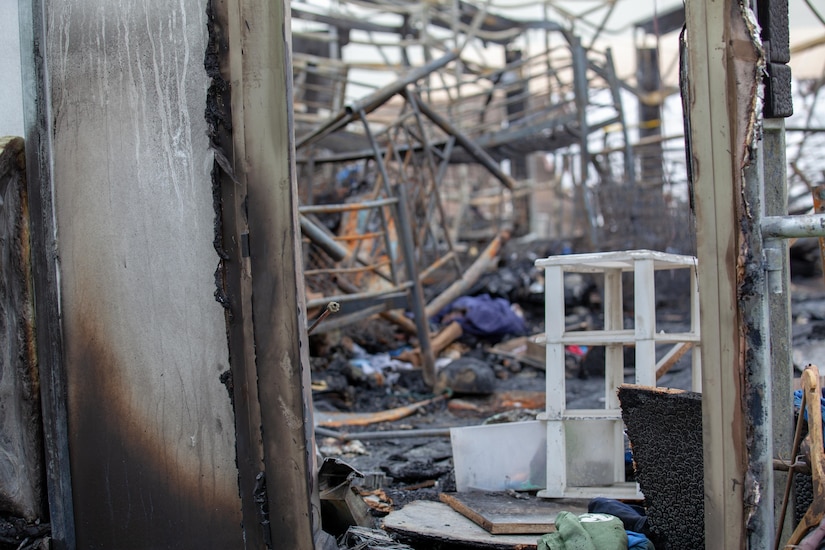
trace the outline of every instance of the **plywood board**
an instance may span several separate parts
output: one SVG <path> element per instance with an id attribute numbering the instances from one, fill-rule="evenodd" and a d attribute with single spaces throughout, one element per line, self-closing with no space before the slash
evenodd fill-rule
<path id="1" fill-rule="evenodd" d="M 536 550 L 539 535 L 493 535 L 472 521 L 454 510 L 447 504 L 431 501 L 414 501 L 391 513 L 383 519 L 383 528 L 388 531 L 413 540 L 435 543 L 470 545 L 474 548 L 493 550 Z"/>
<path id="2" fill-rule="evenodd" d="M 442 493 L 440 497 L 442 501 L 492 534 L 545 534 L 555 530 L 554 524 L 557 514 L 561 511 L 568 511 L 579 515 L 587 512 L 587 499 L 542 499 L 532 496 L 525 495 L 521 499 L 504 492 L 467 492 L 465 493 Z"/>

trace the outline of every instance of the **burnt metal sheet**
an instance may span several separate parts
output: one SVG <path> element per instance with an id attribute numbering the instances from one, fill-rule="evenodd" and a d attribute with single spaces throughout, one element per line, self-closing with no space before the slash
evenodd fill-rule
<path id="1" fill-rule="evenodd" d="M 52 158 L 52 182 L 60 273 L 59 292 L 68 411 L 68 441 L 77 547 L 87 548 L 235 548 L 243 545 L 231 402 L 219 376 L 229 368 L 224 311 L 214 299 L 214 270 L 218 259 L 213 244 L 214 215 L 209 170 L 212 158 L 203 115 L 208 81 L 204 65 L 206 13 L 199 3 L 172 4 L 156 1 L 122 6 L 101 0 L 47 1 L 44 40 L 52 115 L 46 125 L 52 145 L 45 158 Z"/>

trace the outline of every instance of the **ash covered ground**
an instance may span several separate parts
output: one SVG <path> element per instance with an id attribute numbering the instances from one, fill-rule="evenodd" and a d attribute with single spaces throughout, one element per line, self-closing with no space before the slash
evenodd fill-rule
<path id="1" fill-rule="evenodd" d="M 391 353 L 415 345 L 416 341 L 390 323 L 379 318 L 310 338 L 315 419 L 343 413 L 378 413 L 435 399 L 404 418 L 365 424 L 318 428 L 316 438 L 320 456 L 340 459 L 366 476 L 356 482 L 377 517 L 415 500 L 438 500 L 440 493 L 456 490 L 449 427 L 531 419 L 544 409 L 545 369 L 528 358 L 508 356 L 495 352 L 493 347 L 524 335 L 538 335 L 544 331 L 544 296 L 541 270 L 534 269 L 536 242 L 526 246 L 506 246 L 497 269 L 483 277 L 466 295 L 486 294 L 507 300 L 524 321 L 524 334 L 511 334 L 487 338 L 465 334 L 443 352 L 442 357 L 471 364 L 481 391 L 454 391 L 447 396 L 437 396 L 423 380 L 421 370 L 402 368 L 370 369 L 362 358 Z M 809 254 L 797 259 L 792 288 L 794 370 L 800 369 L 825 353 L 825 290 L 817 259 Z M 605 399 L 603 347 L 569 352 L 565 381 L 568 408 L 603 408 Z M 567 324 L 585 329 L 603 326 L 599 280 L 576 276 L 565 281 L 565 308 Z M 657 330 L 684 332 L 690 325 L 689 303 L 675 290 L 673 299 L 668 298 L 668 284 L 680 289 L 687 283 L 683 280 L 657 281 Z M 691 360 L 689 351 L 659 381 L 660 386 L 691 390 Z M 625 382 L 634 383 L 633 350 L 625 348 Z M 556 243 L 546 243 L 543 252 L 550 256 Z M 627 312 L 627 323 L 632 323 L 632 312 Z"/>

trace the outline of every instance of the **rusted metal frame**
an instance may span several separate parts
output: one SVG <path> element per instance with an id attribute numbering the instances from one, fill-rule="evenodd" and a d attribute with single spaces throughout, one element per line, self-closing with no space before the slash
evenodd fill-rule
<path id="1" fill-rule="evenodd" d="M 21 70 L 25 127 L 26 172 L 31 228 L 31 247 L 35 305 L 36 350 L 40 380 L 40 393 L 43 421 L 44 451 L 51 543 L 55 550 L 75 550 L 76 537 L 69 449 L 66 372 L 60 314 L 53 177 L 51 169 L 53 152 L 52 133 L 52 112 L 45 47 L 47 42 L 45 0 L 19 0 L 20 22 Z"/>
<path id="2" fill-rule="evenodd" d="M 365 306 L 359 305 L 356 312 L 344 314 L 339 313 L 333 317 L 328 318 L 313 331 L 314 335 L 322 334 L 348 326 L 369 318 L 375 315 L 384 315 L 390 306 L 390 302 L 386 302 L 372 306 Z"/>
<path id="3" fill-rule="evenodd" d="M 387 196 L 396 196 L 400 201 L 395 205 L 397 225 L 396 230 L 400 237 L 400 241 L 407 278 L 412 284 L 410 291 L 410 300 L 422 352 L 424 381 L 431 386 L 435 385 L 435 360 L 430 343 L 429 324 L 426 316 L 423 291 L 415 263 L 413 241 L 411 231 L 412 224 L 409 213 L 406 196 L 403 187 L 393 194 L 386 167 L 380 155 L 378 145 L 367 124 L 364 125 L 366 135 L 375 152 L 378 168 L 384 181 L 384 185 Z M 362 120 L 366 115 L 361 111 Z"/>
<path id="4" fill-rule="evenodd" d="M 612 50 L 608 48 L 606 55 L 605 66 L 606 80 L 610 89 L 614 105 L 618 112 L 618 116 L 624 142 L 623 152 L 624 158 L 624 168 L 628 181 L 631 185 L 635 185 L 636 180 L 635 165 L 632 146 L 628 134 L 621 95 L 619 80 L 616 74 L 612 54 Z"/>
<path id="5" fill-rule="evenodd" d="M 354 203 L 330 204 L 309 205 L 299 206 L 299 213 L 304 214 L 335 213 L 340 213 L 381 207 L 397 203 L 397 199 L 392 197 Z"/>
<path id="6" fill-rule="evenodd" d="M 494 148 L 503 146 L 514 140 L 529 138 L 539 135 L 544 131 L 562 132 L 574 143 L 582 137 L 575 125 L 579 115 L 577 111 L 567 111 L 562 104 L 555 108 L 549 109 L 546 114 L 550 115 L 555 111 L 562 111 L 561 116 L 546 118 L 540 123 L 517 129 L 519 130 L 506 129 L 496 132 L 484 134 L 475 139 L 475 144 L 482 149 Z M 615 122 L 616 118 L 600 124 L 603 126 Z"/>
<path id="7" fill-rule="evenodd" d="M 617 2 L 608 2 L 609 6 L 607 11 L 598 26 L 593 33 L 591 37 L 590 44 L 588 45 L 588 49 L 592 49 L 599 38 L 612 14 L 616 6 Z"/>
<path id="8" fill-rule="evenodd" d="M 546 76 L 548 79 L 548 90 L 550 90 L 550 83 L 554 81 L 557 86 L 559 91 L 563 90 L 566 86 L 564 82 L 562 81 L 559 69 L 553 66 L 551 51 L 549 40 L 547 40 L 547 48 L 545 52 L 546 64 Z M 567 48 L 569 51 L 569 42 Z"/>
<path id="9" fill-rule="evenodd" d="M 414 335 L 417 331 L 416 325 L 405 316 L 395 311 L 383 311 L 387 308 L 383 308 L 380 313 L 381 316 L 387 320 L 397 325 L 410 334 Z M 350 294 L 356 294 L 360 292 L 360 289 L 346 279 L 338 277 L 335 281 L 336 285 L 343 291 Z"/>
<path id="10" fill-rule="evenodd" d="M 337 243 L 334 239 L 327 235 L 325 231 L 305 216 L 300 215 L 300 223 L 302 232 L 309 240 L 315 244 L 330 256 L 335 262 L 340 261 L 347 257 L 348 251 Z"/>
<path id="11" fill-rule="evenodd" d="M 312 13 L 298 8 L 292 7 L 291 12 L 293 19 L 323 23 L 332 27 L 349 30 L 360 30 L 368 32 L 378 32 L 400 34 L 403 28 L 393 26 L 377 24 L 366 20 L 346 18 L 339 14 L 334 16 Z"/>
<path id="12" fill-rule="evenodd" d="M 384 203 L 387 199 L 379 199 L 381 186 L 377 181 L 375 186 L 372 190 L 372 198 L 358 203 L 352 203 L 352 211 L 362 210 L 361 205 L 370 205 L 366 220 L 364 220 L 364 225 L 368 225 L 372 222 L 372 218 L 376 215 L 380 216 L 380 220 L 385 237 L 384 240 L 386 247 L 388 242 L 389 228 L 387 224 L 383 209 Z M 359 240 L 352 251 L 346 249 L 346 254 L 342 261 L 342 267 L 347 268 L 352 267 L 357 263 L 368 265 L 369 261 L 364 258 L 361 251 L 364 240 Z M 394 266 L 390 264 L 391 271 L 389 276 L 381 275 L 393 284 L 397 284 L 397 278 L 394 270 Z M 334 210 L 340 208 L 346 208 L 341 212 L 346 211 L 347 205 L 339 205 L 330 205 Z M 330 235 L 327 239 L 331 242 L 335 242 L 335 237 Z M 361 123 L 366 125 L 366 120 Z"/>
<path id="13" fill-rule="evenodd" d="M 421 170 L 420 164 L 417 162 L 416 157 L 413 153 L 411 134 L 406 125 L 398 125 L 395 131 L 394 142 L 400 140 L 399 133 L 403 130 L 404 140 L 407 144 L 403 160 L 397 149 L 394 150 L 395 161 L 399 168 L 399 188 L 405 189 L 408 197 L 412 205 L 416 205 L 424 200 L 423 186 L 407 179 L 407 175 L 411 162 L 415 167 L 414 173 L 418 174 Z M 424 244 L 425 233 L 429 227 L 429 223 L 424 223 L 422 228 L 417 235 L 413 231 L 413 244 L 416 248 L 416 262 L 418 263 L 420 259 L 418 253 Z M 408 106 L 411 104 L 407 101 L 404 106 Z M 411 111 L 410 115 L 414 115 L 415 111 Z M 424 221 L 429 222 L 429 217 Z"/>
<path id="14" fill-rule="evenodd" d="M 414 195 L 411 203 L 416 204 L 427 201 L 428 197 L 427 191 L 431 184 L 427 186 L 417 185 L 407 179 L 406 175 L 410 161 L 416 165 L 416 174 L 423 172 L 420 165 L 416 160 L 411 141 L 412 134 L 408 126 L 404 125 L 397 128 L 395 140 L 399 139 L 397 133 L 403 130 L 407 145 L 405 157 L 402 159 L 396 148 L 395 152 L 396 162 L 399 166 L 400 180 L 399 184 L 403 194 L 407 190 Z M 428 232 L 436 244 L 437 238 L 431 227 L 429 209 L 426 213 L 426 219 L 418 233 L 417 238 L 413 236 L 413 243 L 416 253 L 415 260 L 417 265 L 423 261 L 423 252 L 426 242 L 426 236 Z M 419 114 L 413 102 L 407 101 L 407 105 L 412 108 L 417 120 L 419 120 Z M 429 146 L 424 142 L 420 140 L 426 152 Z"/>
<path id="15" fill-rule="evenodd" d="M 427 64 L 412 70 L 404 76 L 349 106 L 344 109 L 347 112 L 355 114 L 361 113 L 360 116 L 364 117 L 386 102 L 392 97 L 404 90 L 407 86 L 416 82 L 428 76 L 442 68 L 454 60 L 458 58 L 458 51 L 453 50 Z"/>
<path id="16" fill-rule="evenodd" d="M 375 272 L 382 266 L 388 265 L 389 261 L 385 260 L 371 265 L 366 265 L 358 267 L 346 268 L 309 269 L 305 270 L 305 276 L 318 275 L 350 274 L 353 273 L 361 273 L 370 271 Z"/>
<path id="17" fill-rule="evenodd" d="M 427 193 L 431 195 L 431 202 L 427 209 L 428 215 L 432 210 L 432 203 L 434 202 L 441 220 L 440 224 L 450 253 L 454 252 L 454 246 L 448 228 L 445 227 L 446 219 L 440 192 L 440 183 L 443 178 L 443 173 L 439 173 L 435 168 L 436 164 L 432 146 L 429 141 L 418 106 L 412 91 L 405 89 L 407 102 L 415 114 L 416 125 L 421 135 L 419 139 L 422 142 L 426 156 L 427 164 L 431 177 L 431 184 L 428 186 Z"/>
<path id="18" fill-rule="evenodd" d="M 481 164 L 506 187 L 511 190 L 516 186 L 512 178 L 503 172 L 491 157 L 479 146 L 458 129 L 418 98 L 415 98 L 419 111 L 423 114 L 444 131 L 449 134 L 453 135 L 458 143 L 476 160 Z"/>
<path id="19" fill-rule="evenodd" d="M 326 230 L 305 216 L 301 214 L 299 218 L 302 233 L 329 256 L 333 261 L 338 262 L 348 259 L 353 262 L 347 263 L 347 267 L 337 267 L 321 270 L 306 271 L 305 275 L 322 273 L 356 273 L 369 270 L 388 281 L 392 281 L 392 277 L 380 268 L 385 265 L 389 265 L 389 262 L 370 263 L 359 255 L 351 255 L 349 250 L 339 245 L 337 241 L 342 239 L 328 234 Z M 362 267 L 351 267 L 356 262 L 360 263 Z"/>
<path id="20" fill-rule="evenodd" d="M 315 166 L 315 152 L 314 148 L 310 147 L 310 154 L 308 163 L 304 166 L 309 176 L 306 178 L 307 200 L 310 205 L 314 200 Z"/>
<path id="21" fill-rule="evenodd" d="M 409 84 L 422 78 L 443 67 L 458 57 L 458 51 L 451 51 L 432 62 L 412 70 L 401 78 L 379 89 L 362 99 L 346 107 L 317 129 L 302 137 L 296 141 L 296 150 L 316 143 L 324 137 L 341 129 L 354 120 L 356 116 L 364 116 L 379 107 Z"/>
<path id="22" fill-rule="evenodd" d="M 389 58 L 384 50 L 384 45 L 377 42 L 374 39 L 372 31 L 366 31 L 370 42 L 377 44 L 377 49 L 379 54 L 384 61 L 388 66 L 392 64 Z"/>
<path id="23" fill-rule="evenodd" d="M 406 103 L 401 112 L 393 123 L 380 131 L 373 133 L 377 140 L 385 135 L 389 135 L 391 131 L 395 130 L 400 126 L 402 126 L 405 121 L 414 116 L 413 112 L 406 112 Z M 409 147 L 400 148 L 405 150 Z"/>
<path id="24" fill-rule="evenodd" d="M 334 236 L 334 240 L 347 242 L 350 241 L 363 241 L 372 239 L 380 237 L 384 237 L 388 234 L 384 231 L 380 232 L 374 232 L 362 233 L 355 235 L 343 235 L 335 237 Z"/>
<path id="25" fill-rule="evenodd" d="M 511 124 L 515 124 L 524 119 L 528 119 L 529 111 L 526 104 L 532 95 L 529 90 L 529 83 L 530 77 L 524 77 L 524 68 L 532 58 L 525 58 L 523 57 L 505 66 L 503 72 L 517 73 L 517 80 L 500 84 L 499 88 L 505 92 L 505 97 L 501 104 L 508 114 L 508 121 L 510 114 L 510 105 L 517 102 L 525 102 L 525 109 L 521 112 L 521 116 L 512 121 Z M 515 95 L 510 95 L 513 91 L 520 92 Z"/>
<path id="26" fill-rule="evenodd" d="M 329 120 L 323 125 L 311 132 L 297 139 L 296 144 L 296 149 L 300 149 L 307 147 L 316 143 L 325 137 L 333 133 L 346 127 L 349 123 L 353 121 L 353 116 L 345 110 L 342 110 Z"/>
<path id="27" fill-rule="evenodd" d="M 357 151 L 339 153 L 326 155 L 322 157 L 316 157 L 312 160 L 317 164 L 342 163 L 370 159 L 375 155 L 371 148 L 370 148 Z M 435 148 L 446 145 L 449 135 L 443 141 L 431 141 L 431 145 Z M 310 161 L 308 157 L 301 157 L 296 160 L 300 164 L 305 164 Z M 416 153 L 422 149 L 420 145 L 415 148 Z M 406 147 L 398 147 L 401 152 L 405 151 Z M 386 154 L 386 148 L 381 148 L 381 153 Z"/>
<path id="28" fill-rule="evenodd" d="M 395 150 L 396 162 L 399 166 L 399 179 L 398 184 L 408 191 L 407 192 L 411 205 L 417 208 L 417 205 L 425 200 L 422 186 L 419 179 L 412 181 L 407 177 L 411 163 L 414 167 L 413 174 L 417 175 L 421 168 L 410 148 L 411 147 L 407 147 L 403 160 L 399 153 Z M 425 236 L 429 228 L 429 218 L 425 216 L 424 223 L 416 223 L 420 228 L 418 232 L 413 231 L 413 242 L 418 252 L 424 244 L 425 240 Z M 408 145 L 410 144 L 410 133 L 405 131 L 405 135 Z M 416 262 L 419 260 L 418 254 L 416 254 Z"/>
<path id="29" fill-rule="evenodd" d="M 441 157 L 438 172 L 436 178 L 436 183 L 437 187 L 441 188 L 448 166 L 449 168 L 450 160 L 455 143 L 455 137 L 450 135 L 442 152 L 438 147 L 433 147 L 433 152 Z M 452 246 L 448 254 L 452 259 L 456 274 L 460 276 L 463 271 L 460 259 L 454 252 Z M 452 243 L 452 228 L 447 228 L 446 233 L 449 237 L 449 242 Z"/>
<path id="30" fill-rule="evenodd" d="M 334 296 L 326 296 L 322 298 L 307 301 L 307 308 L 310 309 L 323 306 L 332 301 L 340 303 L 347 303 L 363 301 L 375 298 L 384 298 L 401 297 L 406 296 L 406 291 L 413 285 L 409 282 L 404 282 L 396 287 L 375 291 L 352 293 Z"/>
<path id="31" fill-rule="evenodd" d="M 255 359 L 251 369 L 257 376 L 251 388 L 257 388 L 261 419 L 258 434 L 263 450 L 265 493 L 259 490 L 257 496 L 268 505 L 268 529 L 273 543 L 280 547 L 304 550 L 314 549 L 314 536 L 320 532 L 320 508 L 314 476 L 315 460 L 304 295 L 297 208 L 298 198 L 295 177 L 293 123 L 291 115 L 292 83 L 289 54 L 288 6 L 285 1 L 237 0 L 226 7 L 230 19 L 228 28 L 232 102 L 232 130 L 235 147 L 236 176 L 246 182 L 247 195 L 243 199 L 247 215 L 248 237 L 242 233 L 233 236 L 248 243 L 248 259 L 244 260 L 246 274 L 234 274 L 251 280 L 251 298 L 243 317 L 249 317 L 243 351 Z M 241 229 L 242 210 L 235 226 L 226 228 L 233 233 Z"/>
<path id="32" fill-rule="evenodd" d="M 579 155 L 580 183 L 580 190 L 581 203 L 588 217 L 591 243 L 598 243 L 596 220 L 596 213 L 587 188 L 588 171 L 590 163 L 590 155 L 588 147 L 588 140 L 589 132 L 587 116 L 587 107 L 589 103 L 587 73 L 587 60 L 586 53 L 578 37 L 572 36 L 568 38 L 571 48 L 574 83 L 573 81 L 578 126 L 580 151 Z"/>
<path id="33" fill-rule="evenodd" d="M 417 185 L 416 201 L 425 204 L 425 223 L 420 224 L 416 243 L 419 248 L 419 263 L 423 264 L 424 254 L 427 244 L 427 234 L 430 237 L 434 250 L 438 250 L 439 239 L 434 227 L 436 223 L 444 230 L 444 222 L 443 211 L 440 207 L 437 212 L 441 215 L 439 222 L 435 222 L 433 212 L 433 201 L 441 201 L 434 184 L 434 173 L 432 169 L 432 152 L 429 145 L 426 141 L 426 137 L 416 137 L 410 128 L 405 127 L 405 133 L 409 142 L 411 138 L 417 139 L 423 144 L 427 162 L 429 166 L 430 179 L 425 179 L 425 185 Z M 412 148 L 408 148 L 406 155 L 407 160 L 416 160 Z M 423 175 L 428 171 L 421 167 L 420 163 L 416 163 L 416 172 Z M 420 125 L 420 117 L 416 109 L 416 119 L 419 124 L 419 129 L 423 130 Z M 452 246 L 450 241 L 450 251 Z M 426 266 L 425 270 L 430 268 Z"/>
<path id="34" fill-rule="evenodd" d="M 450 136 L 442 152 L 438 147 L 434 147 L 433 151 L 441 157 L 438 170 L 436 177 L 436 186 L 440 189 L 443 183 L 446 172 L 450 164 L 450 158 L 456 142 L 454 136 Z M 457 275 L 461 274 L 463 270 L 458 255 L 454 254 L 454 265 Z M 447 228 L 447 233 L 449 236 L 449 242 L 453 242 L 452 228 Z M 452 247 L 450 252 L 453 252 Z"/>
<path id="35" fill-rule="evenodd" d="M 387 179 L 389 176 L 386 169 L 381 170 L 385 165 L 380 153 L 374 150 L 374 161 L 378 168 L 381 181 L 376 183 L 375 193 L 379 194 L 382 187 L 386 197 L 393 202 L 377 207 L 371 211 L 377 212 L 384 232 L 384 244 L 386 256 L 390 261 L 390 279 L 393 285 L 398 285 L 400 280 L 398 273 L 397 259 L 395 257 L 395 250 L 392 242 L 387 210 L 398 207 L 398 198 L 393 196 L 390 191 L 390 184 Z M 366 132 L 374 143 L 374 139 L 369 132 L 369 124 L 363 111 L 361 114 L 361 120 Z M 357 243 L 353 258 L 360 257 L 361 243 Z M 392 154 L 392 142 L 388 143 L 387 155 Z M 398 232 L 397 223 L 394 231 Z M 388 215 L 392 218 L 392 213 Z"/>

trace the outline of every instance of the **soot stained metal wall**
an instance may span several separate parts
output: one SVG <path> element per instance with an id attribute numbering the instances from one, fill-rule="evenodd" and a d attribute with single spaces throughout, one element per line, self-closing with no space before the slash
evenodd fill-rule
<path id="1" fill-rule="evenodd" d="M 208 80 L 202 63 L 206 42 L 205 3 L 191 0 L 131 2 L 104 0 L 45 0 L 46 50 L 53 129 L 53 174 L 60 269 L 60 302 L 65 348 L 70 462 L 78 548 L 243 548 L 231 405 L 219 375 L 228 369 L 226 331 L 222 307 L 214 301 L 214 272 L 218 259 L 212 244 L 214 219 L 210 172 L 213 156 L 208 146 L 204 116 Z"/>

